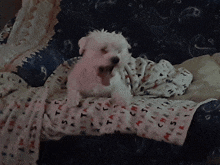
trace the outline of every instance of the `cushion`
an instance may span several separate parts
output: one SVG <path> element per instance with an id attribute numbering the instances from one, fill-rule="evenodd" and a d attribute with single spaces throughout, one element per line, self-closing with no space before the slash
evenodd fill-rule
<path id="1" fill-rule="evenodd" d="M 220 62 L 219 64 L 220 58 L 220 54 L 216 52 L 213 56 L 207 55 L 196 57 L 193 58 L 186 61 L 181 64 L 174 66 L 177 68 L 183 67 L 190 71 L 193 75 L 193 81 L 189 87 L 184 95 L 180 96 L 176 96 L 170 99 L 172 99 L 191 100 L 197 102 L 203 101 L 209 98 L 213 98 L 220 99 Z"/>

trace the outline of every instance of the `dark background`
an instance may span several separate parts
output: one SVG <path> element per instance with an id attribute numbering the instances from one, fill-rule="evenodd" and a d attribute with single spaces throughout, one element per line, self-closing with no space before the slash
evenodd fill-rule
<path id="1" fill-rule="evenodd" d="M 57 66 L 65 60 L 75 56 L 79 56 L 78 51 L 78 40 L 90 31 L 97 29 L 105 29 L 111 32 L 113 31 L 120 32 L 125 36 L 132 47 L 131 52 L 134 57 L 145 55 L 151 60 L 158 62 L 162 59 L 166 59 L 173 64 L 178 64 L 188 59 L 207 54 L 211 55 L 220 51 L 220 13 L 220 0 L 149 0 L 147 1 L 141 0 L 61 0 L 61 11 L 57 17 L 59 22 L 55 27 L 56 33 L 51 41 L 49 42 L 49 46 L 32 57 L 28 59 L 28 62 L 24 62 L 23 66 L 18 68 L 18 74 L 27 81 L 30 85 L 35 86 L 43 85 L 46 80 Z"/>
<path id="2" fill-rule="evenodd" d="M 0 0 L 0 29 L 2 29 L 7 22 L 11 19 L 15 17 L 15 15 L 21 7 L 22 3 L 22 0 Z"/>

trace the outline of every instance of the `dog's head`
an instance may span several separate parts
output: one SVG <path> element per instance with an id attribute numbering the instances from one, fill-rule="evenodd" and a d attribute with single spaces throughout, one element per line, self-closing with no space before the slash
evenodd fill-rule
<path id="1" fill-rule="evenodd" d="M 79 53 L 83 55 L 83 58 L 86 62 L 87 66 L 96 70 L 97 76 L 99 76 L 102 80 L 103 85 L 109 85 L 109 82 L 111 78 L 111 77 L 115 75 L 111 73 L 121 68 L 126 64 L 128 63 L 131 57 L 131 55 L 128 51 L 131 47 L 121 33 L 117 34 L 114 32 L 110 33 L 104 30 L 100 31 L 96 30 L 97 31 L 90 32 L 87 36 L 80 39 L 78 44 L 80 48 Z"/>
<path id="2" fill-rule="evenodd" d="M 128 49 L 132 48 L 131 47 L 121 33 L 117 34 L 114 32 L 110 33 L 104 30 L 100 31 L 96 30 L 97 31 L 90 32 L 87 36 L 80 39 L 78 44 L 79 44 L 80 49 L 78 53 L 83 54 L 83 58 L 89 58 L 98 59 L 103 62 L 104 65 L 110 65 L 117 66 L 115 65 L 121 66 L 126 63 L 127 63 L 131 56 L 131 55 L 128 50 Z"/>

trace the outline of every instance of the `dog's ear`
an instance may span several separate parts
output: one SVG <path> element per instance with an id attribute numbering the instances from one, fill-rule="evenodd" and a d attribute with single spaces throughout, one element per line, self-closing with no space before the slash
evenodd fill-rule
<path id="1" fill-rule="evenodd" d="M 131 45 L 129 43 L 128 45 L 128 49 L 131 49 Z"/>
<path id="2" fill-rule="evenodd" d="M 82 55 L 85 49 L 86 41 L 87 41 L 87 37 L 83 37 L 79 40 L 78 44 L 80 48 L 79 50 L 79 54 Z"/>

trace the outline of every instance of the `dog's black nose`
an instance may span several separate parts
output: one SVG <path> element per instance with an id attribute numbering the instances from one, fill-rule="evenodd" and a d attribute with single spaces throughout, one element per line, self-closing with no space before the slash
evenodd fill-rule
<path id="1" fill-rule="evenodd" d="M 119 61 L 120 60 L 119 57 L 112 57 L 111 60 L 112 65 L 113 64 L 117 64 Z"/>

